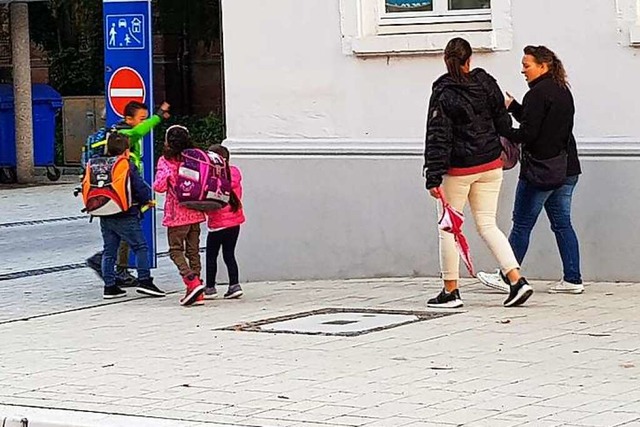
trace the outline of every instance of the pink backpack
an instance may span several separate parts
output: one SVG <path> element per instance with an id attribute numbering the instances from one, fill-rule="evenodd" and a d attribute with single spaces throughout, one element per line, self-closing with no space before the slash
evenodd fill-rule
<path id="1" fill-rule="evenodd" d="M 183 160 L 179 166 L 176 193 L 179 204 L 187 208 L 200 211 L 211 211 L 225 207 L 229 202 L 231 190 L 231 183 L 227 165 L 224 158 L 215 153 L 207 152 L 195 148 L 183 150 L 182 154 Z"/>

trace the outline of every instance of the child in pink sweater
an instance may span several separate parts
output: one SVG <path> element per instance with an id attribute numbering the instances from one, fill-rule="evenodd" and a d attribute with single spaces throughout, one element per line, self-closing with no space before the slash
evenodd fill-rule
<path id="1" fill-rule="evenodd" d="M 168 128 L 166 132 L 163 157 L 159 157 L 153 189 L 159 193 L 166 193 L 162 225 L 166 227 L 169 246 L 169 256 L 177 267 L 186 287 L 186 295 L 180 299 L 180 304 L 185 306 L 203 304 L 203 294 L 205 286 L 200 278 L 202 268 L 199 251 L 200 241 L 200 224 L 206 220 L 204 213 L 183 207 L 178 202 L 175 190 L 178 176 L 178 171 L 182 158 L 182 151 L 193 147 L 188 131 L 184 126 L 175 125 Z"/>
<path id="2" fill-rule="evenodd" d="M 209 233 L 207 237 L 206 254 L 206 278 L 205 299 L 213 299 L 217 297 L 216 281 L 217 269 L 217 260 L 220 249 L 222 250 L 223 259 L 227 267 L 229 280 L 229 287 L 223 298 L 228 299 L 240 298 L 244 293 L 239 283 L 238 266 L 235 257 L 235 249 L 240 230 L 240 225 L 245 222 L 245 218 L 241 203 L 242 191 L 242 178 L 240 170 L 234 166 L 229 166 L 229 152 L 224 146 L 217 144 L 210 147 L 209 151 L 216 153 L 225 159 L 228 165 L 227 176 L 231 176 L 232 191 L 229 205 L 217 211 L 207 212 Z"/>

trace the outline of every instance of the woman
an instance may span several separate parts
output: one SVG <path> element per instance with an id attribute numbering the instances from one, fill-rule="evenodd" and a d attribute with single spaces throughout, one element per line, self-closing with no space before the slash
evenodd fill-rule
<path id="1" fill-rule="evenodd" d="M 496 226 L 496 213 L 502 177 L 501 145 L 498 134 L 511 130 L 511 120 L 504 105 L 504 98 L 494 79 L 482 69 L 470 70 L 471 47 L 466 40 L 459 38 L 451 39 L 445 48 L 444 59 L 448 72 L 435 81 L 429 105 L 425 151 L 425 167 L 426 187 L 434 198 L 439 198 L 442 192 L 452 207 L 462 211 L 468 199 L 479 232 L 500 265 L 502 272 L 510 281 L 509 296 L 503 303 L 508 307 L 522 305 L 534 292 L 525 279 L 520 276 L 519 265 L 505 236 Z M 439 295 L 428 301 L 428 307 L 458 308 L 463 305 L 458 288 L 459 270 L 459 257 L 453 236 L 440 230 L 440 262 L 444 288 Z"/>
<path id="2" fill-rule="evenodd" d="M 551 50 L 544 46 L 526 46 L 522 63 L 522 72 L 530 88 L 521 105 L 509 95 L 505 103 L 509 111 L 520 124 L 520 129 L 513 129 L 506 135 L 514 142 L 522 144 L 523 155 L 513 214 L 513 224 L 509 239 L 518 262 L 522 263 L 528 249 L 531 232 L 543 207 L 551 224 L 563 264 L 563 279 L 549 289 L 550 293 L 581 294 L 584 290 L 581 277 L 578 239 L 571 222 L 571 212 L 572 196 L 581 171 L 575 140 L 572 134 L 575 110 L 573 99 L 563 64 Z M 499 274 L 478 273 L 478 278 L 489 287 L 506 290 Z M 537 171 L 541 166 L 545 176 L 553 176 L 555 171 L 560 178 L 559 183 L 539 182 Z"/>

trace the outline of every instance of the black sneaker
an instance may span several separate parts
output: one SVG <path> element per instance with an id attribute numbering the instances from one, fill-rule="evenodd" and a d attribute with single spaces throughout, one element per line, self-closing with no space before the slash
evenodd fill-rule
<path id="1" fill-rule="evenodd" d="M 516 284 L 510 286 L 510 293 L 508 298 L 504 302 L 504 307 L 513 307 L 521 305 L 533 294 L 533 288 L 528 284 L 527 280 L 523 277 L 521 277 Z"/>
<path id="2" fill-rule="evenodd" d="M 162 297 L 166 296 L 166 293 L 155 286 L 153 282 L 153 278 L 148 278 L 150 279 L 140 281 L 136 289 L 138 293 L 150 296 L 158 297 Z"/>
<path id="3" fill-rule="evenodd" d="M 101 278 L 102 278 L 102 252 L 98 252 L 86 260 L 86 265 L 90 268 Z"/>
<path id="4" fill-rule="evenodd" d="M 127 292 L 122 289 L 116 285 L 117 286 L 113 286 L 105 287 L 104 289 L 103 298 L 106 299 L 112 299 L 124 297 L 127 295 Z"/>
<path id="5" fill-rule="evenodd" d="M 436 308 L 458 308 L 463 306 L 463 302 L 461 299 L 460 294 L 458 289 L 455 289 L 453 292 L 449 293 L 444 289 L 434 298 L 429 299 L 427 303 L 427 307 Z"/>
<path id="6" fill-rule="evenodd" d="M 119 267 L 116 270 L 116 284 L 122 288 L 133 287 L 138 287 L 138 279 L 130 273 L 128 269 Z"/>
<path id="7" fill-rule="evenodd" d="M 243 293 L 243 291 L 240 285 L 239 284 L 235 284 L 229 286 L 227 291 L 224 296 L 225 299 L 236 299 L 242 297 Z"/>

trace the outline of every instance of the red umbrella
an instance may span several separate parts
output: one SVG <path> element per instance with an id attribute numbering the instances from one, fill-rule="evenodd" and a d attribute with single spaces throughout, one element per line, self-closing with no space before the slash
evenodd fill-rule
<path id="1" fill-rule="evenodd" d="M 442 191 L 438 191 L 442 205 L 442 215 L 438 222 L 439 228 L 444 231 L 453 234 L 456 244 L 457 249 L 469 273 L 472 277 L 476 277 L 469 246 L 466 238 L 462 232 L 462 226 L 464 222 L 464 214 L 454 208 L 447 202 L 443 192 Z"/>

